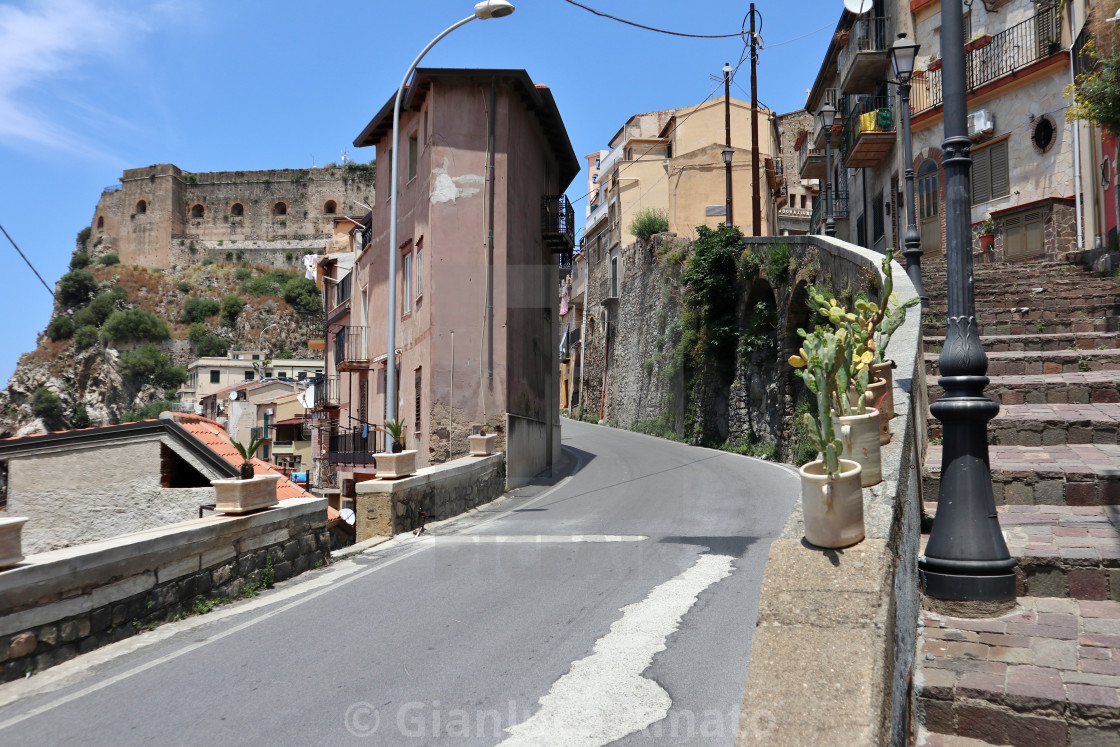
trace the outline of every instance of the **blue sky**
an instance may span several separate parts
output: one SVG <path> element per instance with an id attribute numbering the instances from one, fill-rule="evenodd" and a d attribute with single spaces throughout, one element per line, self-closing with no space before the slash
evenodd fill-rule
<path id="1" fill-rule="evenodd" d="M 79 230 L 89 224 L 102 188 L 116 184 L 122 169 L 169 162 L 189 171 L 303 168 L 338 160 L 345 148 L 355 160 L 367 161 L 374 155 L 349 144 L 395 89 L 409 63 L 431 38 L 472 11 L 472 0 L 438 0 L 338 2 L 209 0 L 37 0 L 33 2 L 0 2 L 0 222 L 52 287 L 65 271 Z M 725 60 L 735 64 L 743 53 L 740 39 L 685 39 L 644 31 L 593 15 L 562 0 L 515 0 L 518 10 L 508 18 L 471 22 L 442 40 L 423 61 L 429 66 L 524 68 L 536 82 L 551 86 L 578 157 L 602 147 L 632 113 L 697 103 L 711 94 Z M 841 0 L 757 1 L 763 20 L 758 94 L 762 103 L 779 112 L 801 108 L 842 7 Z M 9 281 L 0 298 L 0 384 L 6 385 L 19 355 L 32 349 L 51 312 L 51 297 L 1 234 L 0 265 Z M 713 0 L 581 0 L 585 5 L 647 25 L 695 34 L 725 34 L 738 32 L 750 4 Z M 749 99 L 749 64 L 743 64 L 732 86 L 733 97 Z M 583 195 L 587 176 L 580 174 L 567 192 L 574 199 Z"/>

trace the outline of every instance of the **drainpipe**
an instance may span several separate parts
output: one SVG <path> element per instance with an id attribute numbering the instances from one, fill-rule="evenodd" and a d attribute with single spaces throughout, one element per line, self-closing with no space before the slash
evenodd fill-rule
<path id="1" fill-rule="evenodd" d="M 1080 121 L 1075 121 L 1073 130 L 1074 142 L 1074 162 L 1075 200 L 1077 240 L 1077 251 L 1084 249 L 1082 215 L 1081 153 L 1080 146 Z M 1072 0 L 1069 4 L 1070 12 L 1071 36 L 1071 44 L 1069 50 L 1070 66 L 1070 86 L 1075 85 L 1075 61 L 1074 48 L 1078 32 L 1076 22 L 1076 5 Z"/>

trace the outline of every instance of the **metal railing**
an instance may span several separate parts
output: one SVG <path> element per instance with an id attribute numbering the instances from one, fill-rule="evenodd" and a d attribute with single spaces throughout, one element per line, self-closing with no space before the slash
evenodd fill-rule
<path id="1" fill-rule="evenodd" d="M 552 196 L 545 195 L 541 199 L 542 232 L 547 239 L 556 238 L 566 247 L 566 251 L 570 253 L 575 244 L 575 215 L 573 206 L 566 195 Z"/>
<path id="2" fill-rule="evenodd" d="M 840 53 L 838 60 L 838 67 L 841 80 L 857 58 L 859 53 L 870 52 L 883 52 L 887 51 L 892 40 L 888 39 L 887 26 L 887 19 L 883 17 L 858 18 L 849 30 L 849 40 Z"/>
<path id="3" fill-rule="evenodd" d="M 347 273 L 335 283 L 335 291 L 334 306 L 338 306 L 349 300 L 351 296 L 352 272 Z"/>
<path id="4" fill-rule="evenodd" d="M 366 328 L 361 326 L 348 326 L 338 325 L 331 328 L 331 333 L 333 337 L 333 350 L 335 367 L 339 367 L 346 364 L 363 363 L 368 360 L 368 353 L 366 349 Z"/>
<path id="5" fill-rule="evenodd" d="M 250 441 L 259 439 L 266 440 L 271 440 L 271 428 L 263 426 L 255 426 L 250 429 Z"/>
<path id="6" fill-rule="evenodd" d="M 312 379 L 311 383 L 314 387 L 314 395 L 313 399 L 314 409 L 319 410 L 331 407 L 336 407 L 340 405 L 339 393 L 340 375 L 329 376 L 321 375 Z"/>
<path id="7" fill-rule="evenodd" d="M 1056 9 L 1047 9 L 990 37 L 982 37 L 966 44 L 966 88 L 970 93 L 989 83 L 1019 70 L 1060 51 L 1060 20 Z M 914 113 L 926 111 L 943 104 L 942 68 L 917 72 L 912 80 L 911 102 Z"/>
<path id="8" fill-rule="evenodd" d="M 823 149 L 819 149 L 811 145 L 807 138 L 802 144 L 798 152 L 798 175 L 803 174 L 806 162 L 811 158 L 819 158 L 823 160 L 825 154 Z"/>
<path id="9" fill-rule="evenodd" d="M 371 424 L 361 429 L 343 429 L 329 435 L 328 442 L 329 461 L 333 464 L 371 464 L 374 460 L 373 454 L 384 451 L 384 434 Z"/>
<path id="10" fill-rule="evenodd" d="M 823 191 L 815 198 L 810 219 L 810 234 L 823 234 L 823 226 L 825 218 L 826 196 Z M 835 191 L 833 195 L 833 220 L 849 219 L 849 198 L 848 193 L 845 189 Z"/>
<path id="11" fill-rule="evenodd" d="M 868 133 L 892 133 L 896 131 L 895 110 L 892 96 L 859 96 L 849 98 L 844 120 L 840 146 L 842 159 L 846 160 L 861 135 Z"/>

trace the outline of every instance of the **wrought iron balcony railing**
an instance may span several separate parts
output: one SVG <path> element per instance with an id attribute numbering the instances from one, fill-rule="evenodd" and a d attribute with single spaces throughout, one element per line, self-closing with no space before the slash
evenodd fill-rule
<path id="1" fill-rule="evenodd" d="M 892 148 L 896 129 L 895 108 L 892 97 L 860 96 L 849 98 L 841 136 L 841 156 L 847 168 L 864 168 L 874 166 Z"/>
<path id="2" fill-rule="evenodd" d="M 1014 73 L 1061 50 L 1060 19 L 1056 9 L 1043 9 L 1033 16 L 994 35 L 980 37 L 966 44 L 966 88 L 970 93 L 987 84 Z M 921 113 L 943 105 L 942 70 L 938 69 L 916 72 L 912 80 L 911 101 L 914 113 Z"/>
<path id="3" fill-rule="evenodd" d="M 865 93 L 877 87 L 882 78 L 882 74 L 889 65 L 889 47 L 893 40 L 889 38 L 886 17 L 866 17 L 857 19 L 847 33 L 849 37 L 838 58 L 838 69 L 843 91 L 850 94 Z"/>
<path id="4" fill-rule="evenodd" d="M 366 465 L 374 462 L 374 454 L 383 451 L 384 441 L 383 435 L 374 425 L 370 424 L 362 428 L 344 429 L 330 434 L 328 440 L 328 447 L 329 459 L 332 464 Z"/>
<path id="5" fill-rule="evenodd" d="M 250 428 L 250 441 L 259 439 L 266 440 L 271 440 L 272 436 L 270 427 L 258 426 Z"/>
<path id="6" fill-rule="evenodd" d="M 366 328 L 361 326 L 355 326 L 333 325 L 330 330 L 334 365 L 337 370 L 342 371 L 367 369 L 370 364 L 366 341 Z"/>
<path id="7" fill-rule="evenodd" d="M 315 410 L 322 410 L 339 407 L 340 402 L 339 395 L 340 376 L 336 375 L 332 376 L 320 375 L 312 379 L 311 383 L 314 387 L 313 401 Z"/>
<path id="8" fill-rule="evenodd" d="M 575 218 L 574 209 L 570 201 L 565 195 L 551 196 L 542 196 L 541 204 L 542 210 L 542 232 L 545 243 L 552 253 L 571 254 L 575 245 Z"/>
<path id="9" fill-rule="evenodd" d="M 351 296 L 352 272 L 349 272 L 341 278 L 335 283 L 334 302 L 333 306 L 336 307 L 348 301 Z"/>
<path id="10" fill-rule="evenodd" d="M 815 198 L 810 219 L 810 234 L 822 234 L 826 217 L 825 213 L 826 203 L 826 196 L 823 192 Z M 833 195 L 833 204 L 832 211 L 834 220 L 844 220 L 849 218 L 849 204 L 848 193 L 845 189 L 835 191 Z"/>

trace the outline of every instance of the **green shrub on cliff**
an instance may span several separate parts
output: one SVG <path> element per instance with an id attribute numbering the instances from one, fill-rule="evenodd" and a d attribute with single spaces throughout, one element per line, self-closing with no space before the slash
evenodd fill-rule
<path id="1" fill-rule="evenodd" d="M 161 341 L 170 338 L 170 331 L 166 323 L 154 314 L 137 308 L 113 312 L 105 322 L 102 328 L 102 337 L 106 342 L 113 341 Z"/>

